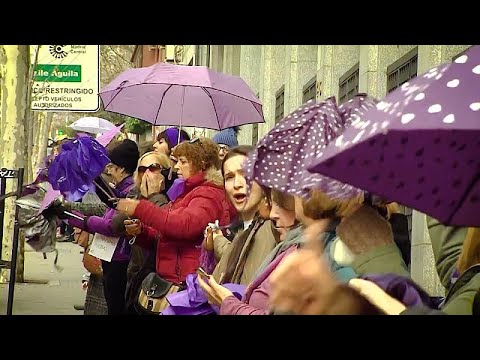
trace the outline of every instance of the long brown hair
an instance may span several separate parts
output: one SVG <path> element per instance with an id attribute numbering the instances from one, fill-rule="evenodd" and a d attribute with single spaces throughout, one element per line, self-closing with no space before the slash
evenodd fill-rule
<path id="1" fill-rule="evenodd" d="M 251 151 L 252 152 L 254 149 L 254 147 L 249 145 L 239 145 L 229 150 L 229 151 L 223 160 L 221 167 L 222 176 L 224 176 L 224 165 L 226 161 L 235 156 L 239 155 L 247 157 Z"/>
<path id="2" fill-rule="evenodd" d="M 309 218 L 316 220 L 324 218 L 336 218 L 348 216 L 354 212 L 363 202 L 363 195 L 345 200 L 333 199 L 329 197 L 324 193 L 318 190 L 311 190 L 309 199 L 302 199 L 303 205 L 304 215 Z"/>
<path id="3" fill-rule="evenodd" d="M 265 220 L 261 219 L 257 214 L 252 223 L 248 229 L 244 231 L 234 239 L 231 245 L 232 247 L 227 263 L 225 272 L 221 283 L 227 283 L 231 281 L 240 258 L 240 256 L 251 231 L 254 231 L 263 224 Z M 227 160 L 234 157 L 239 155 L 247 157 L 252 150 L 253 152 L 254 147 L 249 145 L 240 145 L 229 150 L 222 163 L 221 172 L 224 177 L 224 165 Z"/>

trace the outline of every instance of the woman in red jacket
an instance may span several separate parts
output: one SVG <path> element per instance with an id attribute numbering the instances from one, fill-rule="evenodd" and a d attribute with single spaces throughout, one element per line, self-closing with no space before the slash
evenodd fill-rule
<path id="1" fill-rule="evenodd" d="M 197 138 L 179 144 L 173 151 L 173 155 L 177 160 L 175 167 L 177 174 L 185 180 L 183 193 L 173 201 L 161 208 L 145 200 L 120 199 L 117 210 L 135 218 L 139 219 L 141 232 L 135 242 L 141 246 L 150 247 L 157 240 L 156 270 L 159 276 L 176 284 L 184 282 L 187 275 L 194 272 L 199 265 L 200 247 L 203 240 L 203 233 L 206 226 L 218 219 L 221 226 L 229 225 L 235 216 L 235 211 L 228 200 L 224 191 L 222 175 L 219 170 L 218 148 L 215 143 L 206 138 Z"/>

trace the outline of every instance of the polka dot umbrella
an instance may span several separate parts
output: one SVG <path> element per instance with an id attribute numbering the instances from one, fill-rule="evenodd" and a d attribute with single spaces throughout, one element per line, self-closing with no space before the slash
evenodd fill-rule
<path id="1" fill-rule="evenodd" d="M 335 198 L 346 198 L 358 195 L 361 191 L 353 187 L 327 177 L 308 172 L 306 168 L 309 159 L 312 159 L 319 155 L 323 148 L 338 137 L 359 111 L 365 111 L 360 107 L 367 103 L 365 96 L 359 96 L 356 100 L 355 106 L 351 103 L 342 107 L 338 107 L 333 97 L 319 103 L 310 101 L 283 119 L 265 136 L 258 143 L 255 150 L 248 158 L 244 166 L 245 175 L 247 179 L 256 181 L 259 185 L 271 188 L 297 196 L 307 196 L 310 189 L 318 189 Z"/>
<path id="2" fill-rule="evenodd" d="M 308 167 L 313 172 L 320 173 L 413 208 L 428 214 L 449 225 L 464 226 L 480 226 L 480 105 L 480 46 L 474 46 L 464 55 L 456 59 L 454 63 L 441 65 L 413 79 L 391 93 L 373 109 L 369 110 L 353 122 L 334 143 L 330 143 Z"/>

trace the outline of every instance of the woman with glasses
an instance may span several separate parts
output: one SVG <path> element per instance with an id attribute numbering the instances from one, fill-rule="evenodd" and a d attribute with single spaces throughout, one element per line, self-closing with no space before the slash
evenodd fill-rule
<path id="1" fill-rule="evenodd" d="M 168 203 L 168 199 L 165 192 L 165 178 L 163 174 L 164 170 L 169 168 L 170 164 L 170 160 L 164 153 L 148 152 L 140 157 L 136 171 L 134 175 L 135 191 L 137 195 L 136 199 L 145 199 L 160 207 Z M 149 272 L 155 271 L 155 259 L 151 260 L 151 255 L 155 256 L 154 246 L 149 249 L 144 249 L 131 241 L 131 256 L 127 271 L 126 307 L 128 313 L 136 314 L 134 307 L 138 291 L 142 281 Z M 131 236 L 134 236 L 141 233 L 141 226 L 124 214 L 117 214 L 113 220 L 113 226 L 116 233 L 126 233 Z"/>
<path id="2" fill-rule="evenodd" d="M 145 248 L 151 248 L 156 238 L 156 272 L 160 277 L 177 285 L 183 285 L 187 275 L 194 272 L 199 265 L 199 260 L 204 231 L 207 225 L 218 220 L 220 225 L 227 225 L 236 216 L 236 212 L 231 205 L 226 196 L 222 176 L 219 170 L 219 162 L 217 145 L 207 138 L 197 138 L 190 141 L 185 141 L 176 146 L 171 154 L 178 160 L 175 166 L 178 176 L 185 180 L 183 190 L 177 198 L 163 207 L 159 207 L 146 200 L 138 200 L 124 199 L 120 200 L 117 207 L 119 211 L 139 220 L 139 226 L 143 232 L 136 237 L 136 243 Z"/>
<path id="3" fill-rule="evenodd" d="M 218 146 L 218 155 L 221 161 L 223 161 L 225 157 L 228 153 L 231 148 L 238 146 L 237 136 L 239 129 L 238 127 L 228 128 L 223 130 L 219 132 L 213 136 L 213 140 Z"/>
<path id="4" fill-rule="evenodd" d="M 156 141 L 153 145 L 153 151 L 159 154 L 163 154 L 170 158 L 169 165 L 162 172 L 165 178 L 165 187 L 168 198 L 173 201 L 176 196 L 172 195 L 178 193 L 175 190 L 178 186 L 177 174 L 173 170 L 176 160 L 171 156 L 173 148 L 183 141 L 190 141 L 190 137 L 186 131 L 180 130 L 176 127 L 170 127 L 158 134 Z M 173 185 L 174 188 L 171 193 L 167 193 Z"/>

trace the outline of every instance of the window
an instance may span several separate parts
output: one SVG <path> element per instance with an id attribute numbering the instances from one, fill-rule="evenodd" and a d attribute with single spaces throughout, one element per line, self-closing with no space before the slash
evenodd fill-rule
<path id="1" fill-rule="evenodd" d="M 418 46 L 398 60 L 396 61 L 387 68 L 387 93 L 391 92 L 409 80 L 417 76 L 418 60 Z M 401 211 L 407 217 L 408 221 L 408 226 L 411 237 L 412 235 L 412 209 L 402 206 Z"/>
<path id="2" fill-rule="evenodd" d="M 359 63 L 357 63 L 340 78 L 339 83 L 339 103 L 342 103 L 351 99 L 358 93 L 359 85 Z"/>
<path id="3" fill-rule="evenodd" d="M 278 90 L 276 94 L 275 107 L 275 124 L 278 124 L 284 117 L 284 86 L 282 86 L 279 91 Z"/>
<path id="4" fill-rule="evenodd" d="M 305 84 L 303 88 L 303 92 L 302 103 L 304 104 L 310 100 L 315 100 L 316 98 L 316 77 L 315 75 L 312 79 Z"/>
<path id="5" fill-rule="evenodd" d="M 470 45 L 468 48 L 458 54 L 452 58 L 452 62 L 453 62 L 458 58 L 466 53 L 471 47 Z"/>
<path id="6" fill-rule="evenodd" d="M 418 46 L 398 60 L 392 64 L 387 68 L 387 93 L 391 92 L 404 83 L 413 78 L 417 76 L 418 60 Z"/>

